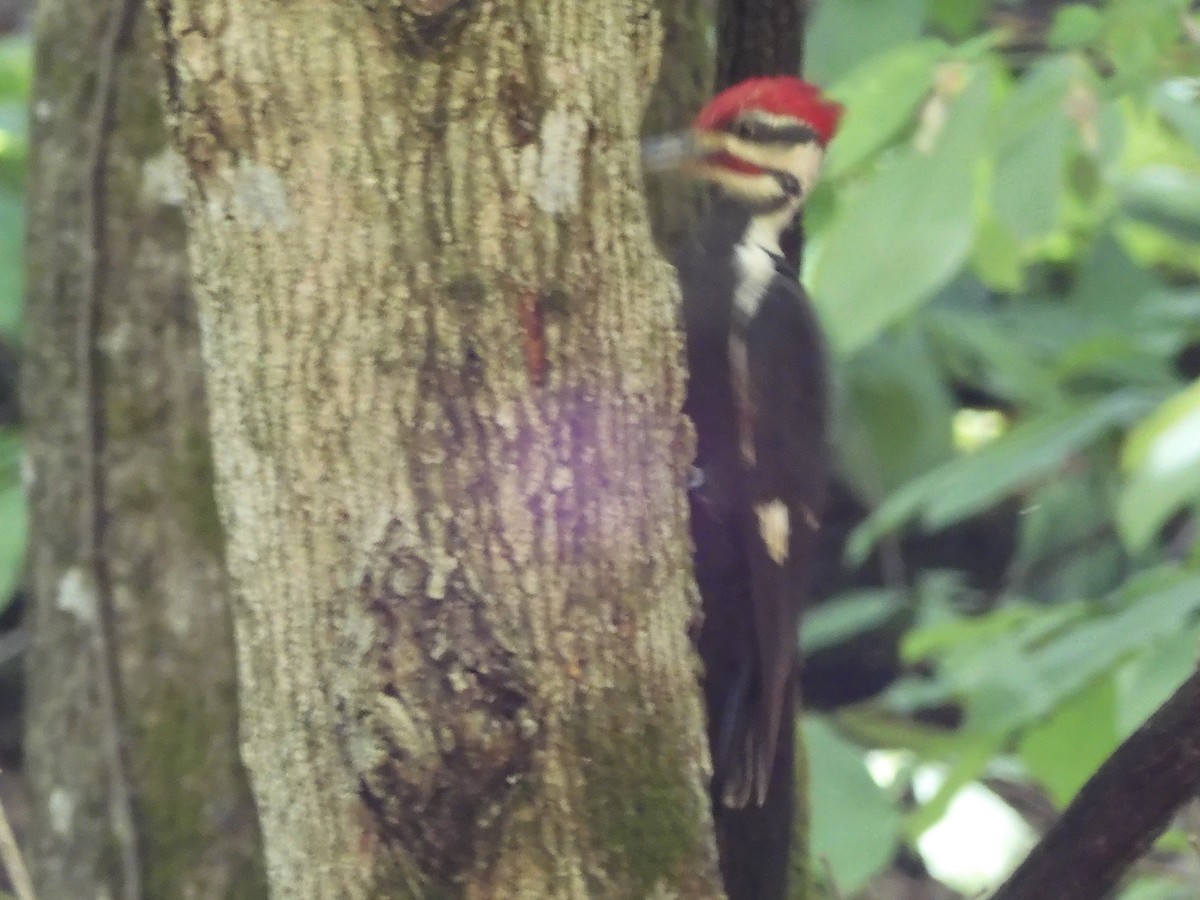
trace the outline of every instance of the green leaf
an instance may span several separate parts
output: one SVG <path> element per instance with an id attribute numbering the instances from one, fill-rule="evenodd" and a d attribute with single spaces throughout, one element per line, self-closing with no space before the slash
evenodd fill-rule
<path id="1" fill-rule="evenodd" d="M 22 316 L 23 278 L 24 215 L 22 206 L 17 197 L 0 188 L 0 332 L 10 336 L 19 335 Z"/>
<path id="2" fill-rule="evenodd" d="M 945 691 L 943 702 L 954 699 L 963 705 L 965 716 L 961 727 L 964 732 L 1001 739 L 1013 729 L 1042 715 L 1053 706 L 1054 686 L 1046 684 L 1031 661 L 1031 648 L 1060 634 L 1067 625 L 1079 621 L 1086 608 L 1083 604 L 1066 604 L 1048 608 L 1017 604 L 1023 615 L 1007 628 L 997 630 L 985 639 L 974 636 L 950 646 L 937 656 L 937 679 Z M 994 618 L 994 613 L 981 617 L 986 621 Z"/>
<path id="3" fill-rule="evenodd" d="M 1043 712 L 1050 710 L 1098 676 L 1112 669 L 1135 651 L 1155 652 L 1200 611 L 1200 576 L 1167 571 L 1146 579 L 1146 584 L 1132 586 L 1123 590 L 1125 605 L 1115 613 L 1088 621 L 1035 648 L 1024 662 L 1042 692 L 1035 705 Z M 1009 727 L 1020 723 L 1015 716 Z"/>
<path id="4" fill-rule="evenodd" d="M 963 268 L 974 239 L 974 182 L 987 122 L 992 77 L 984 68 L 970 68 L 970 84 L 956 100 L 935 146 L 926 154 L 914 147 L 906 149 L 894 162 L 857 186 L 844 202 L 820 242 L 812 279 L 814 297 L 835 348 L 846 355 L 868 343 L 884 328 L 915 309 Z"/>
<path id="5" fill-rule="evenodd" d="M 974 385 L 995 396 L 1014 401 L 1025 401 L 1038 407 L 1054 407 L 1065 401 L 1062 390 L 1033 343 L 1014 331 L 995 310 L 964 311 L 939 305 L 922 312 L 921 320 L 938 349 L 940 359 L 958 381 Z"/>
<path id="6" fill-rule="evenodd" d="M 1127 177 L 1120 186 L 1121 203 L 1126 214 L 1140 221 L 1154 225 L 1186 240 L 1200 241 L 1200 174 L 1165 165 L 1155 165 L 1141 168 Z"/>
<path id="7" fill-rule="evenodd" d="M 1104 20 L 1102 15 L 1096 8 L 1080 3 L 1063 6 L 1057 13 L 1048 38 L 1049 45 L 1061 49 L 1071 49 L 1085 47 L 1098 39 L 1104 29 Z"/>
<path id="8" fill-rule="evenodd" d="M 1118 503 L 1116 519 L 1120 535 L 1130 549 L 1137 552 L 1149 546 L 1167 519 L 1182 506 L 1200 499 L 1200 382 L 1196 382 L 1168 400 L 1133 429 L 1127 437 L 1123 453 L 1123 465 L 1128 475 Z"/>
<path id="9" fill-rule="evenodd" d="M 1033 500 L 1020 517 L 1018 549 L 1010 567 L 1011 577 L 1032 597 L 1057 604 L 1064 597 L 1083 597 L 1103 595 L 1122 579 L 1127 560 L 1123 547 L 1111 527 L 1111 473 L 1103 466 L 1076 469 L 1040 485 Z"/>
<path id="10" fill-rule="evenodd" d="M 0 102 L 0 190 L 23 191 L 27 166 L 28 149 L 26 119 L 27 111 L 25 102 L 16 102 L 8 103 Z"/>
<path id="11" fill-rule="evenodd" d="M 23 101 L 30 95 L 32 80 L 32 42 L 26 37 L 0 37 L 0 101 Z"/>
<path id="12" fill-rule="evenodd" d="M 1149 874 L 1135 876 L 1133 880 L 1127 885 L 1119 896 L 1119 900 L 1194 900 L 1195 892 L 1194 884 L 1189 884 L 1187 879 L 1175 874 Z M 1186 854 L 1191 853 L 1190 844 L 1185 835 L 1179 852 Z"/>
<path id="13" fill-rule="evenodd" d="M 1115 722 L 1116 690 L 1112 677 L 1097 680 L 1070 698 L 1043 721 L 1032 726 L 1020 742 L 1019 753 L 1032 775 L 1044 784 L 1058 805 L 1064 806 L 1120 742 Z"/>
<path id="14" fill-rule="evenodd" d="M 0 612 L 4 609 L 11 600 L 23 577 L 26 540 L 26 502 L 20 479 L 21 442 L 18 434 L 10 430 L 0 431 Z"/>
<path id="15" fill-rule="evenodd" d="M 979 224 L 971 256 L 972 269 L 982 282 L 992 289 L 1005 292 L 1017 292 L 1023 287 L 1025 276 L 1021 243 L 1014 232 L 992 215 L 988 215 Z"/>
<path id="16" fill-rule="evenodd" d="M 1156 75 L 1162 70 L 1164 59 L 1181 40 L 1181 16 L 1187 8 L 1189 0 L 1109 0 L 1104 37 L 1106 56 L 1116 68 L 1118 78 L 1142 79 Z"/>
<path id="17" fill-rule="evenodd" d="M 961 733 L 999 741 L 1054 712 L 1099 677 L 1112 673 L 1135 655 L 1159 654 L 1183 628 L 1195 635 L 1194 619 L 1200 608 L 1200 576 L 1166 567 L 1149 573 L 1119 591 L 1111 602 L 1115 610 L 1098 614 L 1095 604 L 1074 603 L 1045 606 L 1011 602 L 989 613 L 924 628 L 910 634 L 904 644 L 905 657 L 937 663 L 923 700 L 929 704 L 956 700 L 966 708 Z M 913 709 L 902 685 L 889 690 L 886 701 L 895 708 Z M 908 705 L 896 701 L 897 690 Z"/>
<path id="18" fill-rule="evenodd" d="M 986 769 L 991 759 L 1000 749 L 999 743 L 994 740 L 973 738 L 960 744 L 958 755 L 951 764 L 935 795 L 910 814 L 904 825 L 905 835 L 911 840 L 915 840 L 944 816 L 959 791 L 978 778 Z"/>
<path id="19" fill-rule="evenodd" d="M 1047 234 L 1059 225 L 1065 191 L 1067 150 L 1073 127 L 1066 115 L 1066 99 L 1074 81 L 1078 79 L 1078 66 L 1071 58 L 1051 57 L 1036 64 L 1020 81 L 999 112 L 995 134 L 997 155 L 991 193 L 993 212 L 1016 236 L 1025 241 Z"/>
<path id="20" fill-rule="evenodd" d="M 1072 326 L 1076 335 L 1090 336 L 1100 330 L 1123 329 L 1132 324 L 1144 296 L 1161 289 L 1161 282 L 1143 266 L 1138 264 L 1110 233 L 1097 241 L 1080 263 L 1076 284 L 1069 296 L 1071 305 L 1078 307 L 1069 313 L 1076 319 Z M 1040 329 L 1046 324 L 1040 320 L 1032 327 Z M 1050 310 L 1054 305 L 1045 305 L 1042 310 Z"/>
<path id="21" fill-rule="evenodd" d="M 980 25 L 987 7 L 987 0 L 931 0 L 929 7 L 929 16 L 932 24 L 941 29 L 956 39 L 965 39 L 976 31 Z"/>
<path id="22" fill-rule="evenodd" d="M 1064 101 L 1073 81 L 1080 76 L 1080 68 L 1071 57 L 1052 56 L 1036 62 L 1018 82 L 997 113 L 994 138 L 997 149 L 1004 151 L 1018 143 L 1028 134 L 1038 130 L 1051 120 L 1064 117 Z"/>
<path id="23" fill-rule="evenodd" d="M 859 166 L 897 136 L 903 128 L 911 124 L 932 83 L 934 68 L 948 53 L 946 46 L 938 40 L 923 40 L 896 48 L 879 57 L 869 59 L 830 89 L 831 96 L 843 103 L 846 111 L 837 136 L 831 144 L 825 167 L 825 175 L 834 181 Z"/>
<path id="24" fill-rule="evenodd" d="M 0 102 L 0 131 L 4 136 L 0 144 L 0 152 L 8 152 L 11 147 L 23 141 L 27 135 L 28 115 L 27 104 L 21 100 L 10 102 Z"/>
<path id="25" fill-rule="evenodd" d="M 1054 404 L 1053 396 L 1074 383 L 1171 387 L 1177 382 L 1171 360 L 1182 345 L 1183 334 L 1154 322 L 1156 297 L 1163 295 L 1162 283 L 1140 264 L 1110 235 L 1098 239 L 1079 263 L 1074 285 L 1066 297 L 1031 298 L 999 308 L 993 317 L 1020 351 L 1048 364 L 1049 384 L 1034 385 L 1020 396 L 1041 407 Z M 1184 327 L 1190 329 L 1196 322 L 1196 307 Z M 990 323 L 984 322 L 983 327 L 986 334 Z"/>
<path id="26" fill-rule="evenodd" d="M 7 607 L 23 577 L 26 542 L 27 521 L 26 504 L 23 490 L 17 478 L 11 476 L 7 484 L 0 484 L 0 610 Z"/>
<path id="27" fill-rule="evenodd" d="M 811 805 L 810 850 L 817 871 L 830 870 L 839 889 L 851 894 L 863 887 L 870 878 L 890 862 L 900 835 L 900 817 L 886 796 L 874 782 L 865 767 L 862 750 L 842 737 L 821 717 L 806 716 L 803 723 L 804 740 L 808 759 L 808 779 Z"/>
<path id="28" fill-rule="evenodd" d="M 28 147 L 22 142 L 18 142 L 0 154 L 0 192 L 18 193 L 23 191 L 26 179 Z"/>
<path id="29" fill-rule="evenodd" d="M 1148 352 L 1136 333 L 1109 332 L 1087 337 L 1064 351 L 1056 368 L 1056 374 L 1063 381 L 1090 379 L 1092 383 L 1108 382 L 1114 385 L 1139 385 L 1169 388 L 1177 383 L 1171 360 Z"/>
<path id="30" fill-rule="evenodd" d="M 1179 77 L 1163 81 L 1154 91 L 1151 103 L 1154 108 L 1192 145 L 1193 149 L 1200 151 L 1200 79 Z"/>
<path id="31" fill-rule="evenodd" d="M 1081 607 L 1073 603 L 1054 608 L 1055 616 L 1028 604 L 1010 603 L 988 614 L 956 618 L 920 628 L 904 637 L 903 652 L 905 660 L 937 663 L 932 674 L 918 683 L 898 681 L 885 695 L 889 707 L 912 714 L 923 708 L 954 702 L 965 706 L 967 715 L 960 732 L 993 740 L 1004 734 L 1004 727 L 993 727 L 988 717 L 994 707 L 1005 721 L 1013 715 L 1014 704 L 1019 709 L 1018 722 L 1041 712 L 1041 707 L 1030 705 L 1039 688 L 1024 664 L 1030 642 L 1056 632 L 1079 616 Z"/>
<path id="32" fill-rule="evenodd" d="M 1000 638 L 1016 633 L 1021 627 L 1032 621 L 1041 621 L 1045 618 L 1035 607 L 1018 603 L 1008 603 L 985 615 L 971 616 L 961 616 L 912 629 L 905 636 L 902 647 L 904 660 L 916 662 L 972 644 L 998 645 Z"/>
<path id="33" fill-rule="evenodd" d="M 1166 701 L 1195 670 L 1200 628 L 1193 622 L 1190 627 L 1184 628 L 1154 644 L 1151 649 L 1136 656 L 1117 672 L 1117 716 L 1116 720 L 1117 734 L 1122 737 L 1129 735 Z"/>
<path id="34" fill-rule="evenodd" d="M 880 588 L 848 592 L 828 601 L 822 602 L 806 614 L 802 636 L 802 643 L 805 653 L 809 654 L 832 647 L 879 626 L 895 617 L 902 608 L 903 594 L 899 589 Z"/>
<path id="35" fill-rule="evenodd" d="M 862 746 L 910 750 L 923 758 L 944 758 L 958 752 L 963 742 L 961 734 L 954 730 L 932 726 L 905 716 L 900 716 L 876 703 L 840 708 L 834 717 L 840 730 Z"/>
<path id="36" fill-rule="evenodd" d="M 925 0 L 840 0 L 818 4 L 806 29 L 805 44 L 805 62 L 806 76 L 820 83 L 830 84 L 842 77 L 864 61 L 880 55 L 894 46 L 918 39 L 923 25 Z"/>
<path id="37" fill-rule="evenodd" d="M 995 216 L 1020 239 L 1027 240 L 1048 234 L 1059 225 L 1065 186 L 1064 170 L 1070 125 L 1063 114 L 1057 112 L 1015 139 L 997 161 L 993 183 L 992 202 Z"/>
<path id="38" fill-rule="evenodd" d="M 1126 422 L 1146 409 L 1146 395 L 1135 391 L 1117 391 L 1072 412 L 1046 414 L 1015 426 L 1008 433 L 973 454 L 960 457 L 922 475 L 892 494 L 852 535 L 846 551 L 851 561 L 861 562 L 879 537 L 916 516 L 927 530 L 936 530 L 983 510 L 1062 465 L 1070 455 L 1079 451 L 1112 427 Z"/>
<path id="39" fill-rule="evenodd" d="M 837 445 L 842 448 L 842 470 L 860 496 L 874 502 L 923 471 L 952 457 L 952 422 L 955 404 L 934 363 L 925 338 L 911 329 L 902 329 L 889 342 L 879 342 L 865 349 L 843 373 Z"/>

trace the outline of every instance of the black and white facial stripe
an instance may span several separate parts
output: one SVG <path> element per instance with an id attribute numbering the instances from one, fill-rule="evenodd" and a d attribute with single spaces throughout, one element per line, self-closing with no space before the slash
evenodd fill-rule
<path id="1" fill-rule="evenodd" d="M 812 143 L 820 143 L 820 136 L 811 126 L 789 120 L 773 122 L 763 118 L 765 114 L 760 113 L 753 117 L 743 117 L 734 121 L 724 130 L 743 140 L 762 144 L 793 145 Z"/>
<path id="2" fill-rule="evenodd" d="M 793 117 L 775 115 L 758 110 L 746 112 L 723 127 L 702 136 L 707 152 L 706 161 L 698 166 L 699 171 L 722 188 L 729 197 L 738 198 L 754 208 L 756 216 L 769 215 L 782 228 L 797 212 L 816 184 L 825 151 L 825 144 L 812 126 Z"/>

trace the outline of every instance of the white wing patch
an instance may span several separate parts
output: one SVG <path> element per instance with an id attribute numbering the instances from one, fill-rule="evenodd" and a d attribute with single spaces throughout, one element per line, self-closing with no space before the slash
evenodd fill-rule
<path id="1" fill-rule="evenodd" d="M 754 409 L 749 380 L 749 364 L 746 343 L 736 332 L 730 336 L 728 344 L 731 378 L 735 401 L 740 454 L 744 465 L 753 468 L 756 464 L 756 451 L 754 439 Z"/>
<path id="2" fill-rule="evenodd" d="M 736 245 L 734 257 L 737 279 L 734 295 L 735 317 L 747 324 L 757 315 L 763 299 L 776 275 L 775 261 L 769 249 L 763 245 L 763 235 L 753 219 L 742 240 Z M 754 444 L 754 399 L 751 392 L 748 355 L 743 326 L 736 326 L 730 334 L 728 349 L 732 381 L 738 415 L 738 430 L 740 454 L 744 463 L 751 468 L 756 464 L 756 452 Z"/>
<path id="3" fill-rule="evenodd" d="M 754 508 L 758 519 L 760 535 L 773 561 L 782 566 L 788 558 L 788 548 L 790 533 L 790 519 L 787 507 L 779 498 L 766 503 L 757 505 Z"/>

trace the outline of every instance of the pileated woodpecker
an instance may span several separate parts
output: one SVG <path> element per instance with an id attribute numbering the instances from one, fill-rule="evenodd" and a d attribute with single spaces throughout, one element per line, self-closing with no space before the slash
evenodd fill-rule
<path id="1" fill-rule="evenodd" d="M 732 897 L 784 897 L 793 802 L 793 740 L 798 629 L 826 483 L 827 398 L 825 349 L 817 319 L 792 265 L 781 253 L 780 239 L 815 186 L 826 147 L 837 129 L 842 109 L 798 77 L 770 77 L 747 80 L 722 92 L 703 108 L 687 133 L 647 140 L 642 155 L 647 169 L 679 168 L 716 186 L 713 210 L 677 255 L 689 371 L 685 408 L 697 431 L 697 453 L 689 492 L 695 569 L 705 612 L 698 646 L 704 662 L 710 746 L 714 769 L 712 794 L 726 886 Z"/>

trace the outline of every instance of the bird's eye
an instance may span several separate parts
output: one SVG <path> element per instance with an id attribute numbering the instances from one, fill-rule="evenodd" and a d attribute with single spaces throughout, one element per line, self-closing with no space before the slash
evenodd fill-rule
<path id="1" fill-rule="evenodd" d="M 737 137 L 745 139 L 753 139 L 756 134 L 756 128 L 753 122 L 745 120 L 741 120 L 734 124 L 733 132 Z"/>

